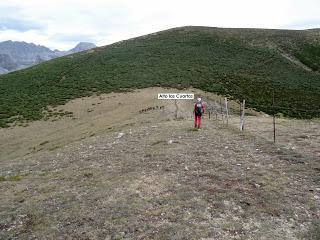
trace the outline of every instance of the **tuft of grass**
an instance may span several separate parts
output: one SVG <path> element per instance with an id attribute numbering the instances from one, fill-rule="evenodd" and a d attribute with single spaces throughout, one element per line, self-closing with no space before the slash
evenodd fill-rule
<path id="1" fill-rule="evenodd" d="M 151 142 L 151 146 L 154 146 L 162 143 L 166 143 L 166 141 L 162 140 L 158 140 L 156 141 L 152 143 Z"/>
<path id="2" fill-rule="evenodd" d="M 189 128 L 188 131 L 191 132 L 197 132 L 199 130 L 196 128 Z"/>
<path id="3" fill-rule="evenodd" d="M 20 181 L 22 179 L 21 176 L 15 175 L 13 176 L 9 176 L 7 179 L 7 181 Z"/>
<path id="4" fill-rule="evenodd" d="M 17 175 L 12 175 L 14 176 L 3 177 L 5 176 L 0 176 L 0 182 L 3 181 L 20 181 L 22 179 L 21 176 Z"/>
<path id="5" fill-rule="evenodd" d="M 45 145 L 49 143 L 50 142 L 46 140 L 46 141 L 40 143 L 39 145 L 41 146 Z"/>

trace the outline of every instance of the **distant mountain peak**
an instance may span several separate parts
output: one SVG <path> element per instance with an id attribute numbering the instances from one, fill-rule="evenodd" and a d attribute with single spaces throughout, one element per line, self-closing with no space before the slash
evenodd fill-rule
<path id="1" fill-rule="evenodd" d="M 96 45 L 92 43 L 88 42 L 80 42 L 75 46 L 78 47 L 96 47 Z"/>
<path id="2" fill-rule="evenodd" d="M 81 42 L 77 44 L 73 49 L 69 50 L 69 52 L 74 53 L 82 51 L 88 50 L 92 48 L 95 48 L 96 46 L 95 44 L 88 42 Z"/>

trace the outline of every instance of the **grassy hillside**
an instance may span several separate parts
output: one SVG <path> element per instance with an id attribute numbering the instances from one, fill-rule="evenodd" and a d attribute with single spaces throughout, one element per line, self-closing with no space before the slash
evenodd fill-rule
<path id="1" fill-rule="evenodd" d="M 0 76 L 0 126 L 4 127 L 16 120 L 34 120 L 42 118 L 47 106 L 52 106 L 62 104 L 71 99 L 96 93 L 116 91 L 125 91 L 130 88 L 140 88 L 154 86 L 174 87 L 181 88 L 192 86 L 204 90 L 230 96 L 236 99 L 246 99 L 247 105 L 269 113 L 278 112 L 293 117 L 319 117 L 320 87 L 320 30 L 297 31 L 275 30 L 241 29 L 224 29 L 201 27 L 182 27 L 144 36 L 46 62 L 28 69 Z M 313 70 L 309 71 L 282 56 L 283 51 Z M 272 109 L 273 95 L 276 108 Z"/>

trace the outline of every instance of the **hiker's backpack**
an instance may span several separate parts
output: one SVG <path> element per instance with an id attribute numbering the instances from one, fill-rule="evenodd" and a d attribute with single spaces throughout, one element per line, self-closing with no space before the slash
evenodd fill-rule
<path id="1" fill-rule="evenodd" d="M 202 115 L 202 103 L 200 102 L 198 103 L 196 103 L 195 111 L 195 115 L 198 116 Z"/>

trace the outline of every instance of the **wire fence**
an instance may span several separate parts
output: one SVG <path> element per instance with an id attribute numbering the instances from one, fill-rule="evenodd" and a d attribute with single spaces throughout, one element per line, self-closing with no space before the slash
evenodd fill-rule
<path id="1" fill-rule="evenodd" d="M 230 101 L 226 98 L 221 98 L 219 99 L 206 101 L 206 118 L 210 121 L 214 121 L 237 128 L 240 131 L 244 131 L 258 134 L 268 140 L 286 145 L 298 145 L 305 147 L 308 145 L 315 148 L 315 153 L 320 156 L 320 150 L 316 150 L 320 145 L 320 119 L 297 119 L 281 117 L 281 115 L 275 114 L 270 115 L 260 112 L 255 111 L 253 106 L 258 107 L 271 107 L 266 105 L 252 105 L 251 103 L 249 108 L 246 107 L 246 101 L 244 100 L 241 102 Z M 270 110 L 277 109 L 283 109 L 310 112 L 320 112 L 320 109 L 311 110 L 292 108 L 277 106 L 272 106 Z"/>

